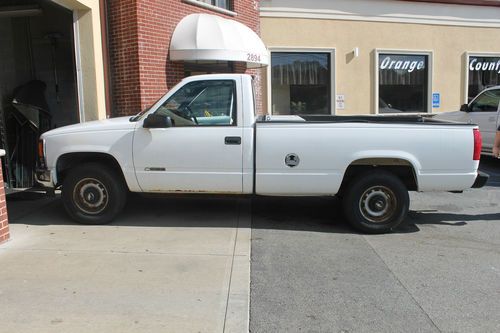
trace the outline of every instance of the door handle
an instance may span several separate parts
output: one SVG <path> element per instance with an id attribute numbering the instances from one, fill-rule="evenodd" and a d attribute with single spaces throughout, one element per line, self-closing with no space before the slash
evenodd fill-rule
<path id="1" fill-rule="evenodd" d="M 241 137 L 231 136 L 227 136 L 229 137 L 225 137 L 225 144 L 228 145 L 240 145 L 241 143 Z"/>

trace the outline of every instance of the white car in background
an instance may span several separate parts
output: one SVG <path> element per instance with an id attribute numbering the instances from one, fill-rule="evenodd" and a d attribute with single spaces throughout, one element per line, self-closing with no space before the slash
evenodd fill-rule
<path id="1" fill-rule="evenodd" d="M 461 106 L 460 111 L 450 112 L 444 112 L 435 116 L 435 119 L 451 120 L 452 121 L 469 123 L 478 125 L 481 131 L 483 144 L 482 149 L 483 154 L 491 155 L 494 141 L 495 134 L 499 124 L 500 104 L 500 86 L 494 86 L 484 90 L 473 99 L 469 104 L 465 104 Z"/>

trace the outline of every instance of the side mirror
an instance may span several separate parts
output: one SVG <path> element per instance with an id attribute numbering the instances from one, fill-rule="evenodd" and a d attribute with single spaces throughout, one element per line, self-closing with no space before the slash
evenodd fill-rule
<path id="1" fill-rule="evenodd" d="M 470 110 L 468 104 L 464 104 L 460 107 L 460 111 L 469 112 Z"/>
<path id="2" fill-rule="evenodd" d="M 145 128 L 166 128 L 171 127 L 173 126 L 171 118 L 167 116 L 156 114 L 152 113 L 154 114 L 150 114 L 144 119 L 143 126 Z"/>

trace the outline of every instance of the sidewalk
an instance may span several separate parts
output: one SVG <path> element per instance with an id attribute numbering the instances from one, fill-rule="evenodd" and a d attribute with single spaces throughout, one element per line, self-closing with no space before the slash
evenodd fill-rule
<path id="1" fill-rule="evenodd" d="M 2 319 L 0 332 L 248 332 L 250 253 L 250 204 L 248 199 L 179 198 L 157 199 L 134 198 L 118 220 L 107 226 L 86 226 L 75 224 L 66 217 L 59 199 L 27 201 L 23 200 L 8 200 L 12 240 L 0 246 L 0 311 Z"/>

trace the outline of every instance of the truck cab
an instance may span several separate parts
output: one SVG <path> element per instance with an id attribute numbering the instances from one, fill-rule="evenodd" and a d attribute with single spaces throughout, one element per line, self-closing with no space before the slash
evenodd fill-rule
<path id="1" fill-rule="evenodd" d="M 208 75 L 184 79 L 182 84 L 154 105 L 155 111 L 136 119 L 137 124 L 134 136 L 133 148 L 134 164 L 137 180 L 142 191 L 147 192 L 193 192 L 241 194 L 250 193 L 252 189 L 249 183 L 253 145 L 254 104 L 253 91 L 242 91 L 252 87 L 251 77 L 239 75 Z"/>

